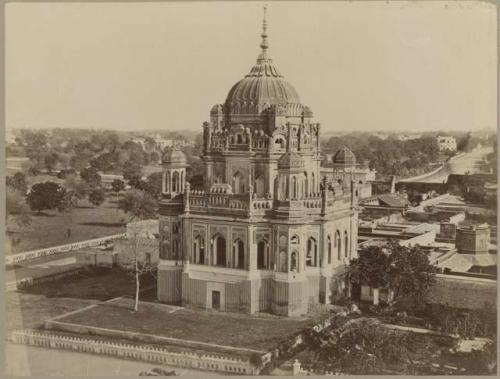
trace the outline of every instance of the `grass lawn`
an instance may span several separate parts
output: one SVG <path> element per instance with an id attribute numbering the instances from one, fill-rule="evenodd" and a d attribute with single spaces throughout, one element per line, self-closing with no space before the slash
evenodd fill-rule
<path id="1" fill-rule="evenodd" d="M 171 307 L 163 304 L 142 302 L 137 313 L 132 312 L 132 299 L 122 298 L 58 319 L 57 321 L 117 330 L 179 339 L 235 347 L 266 351 L 270 350 L 286 337 L 292 335 L 315 322 L 311 319 L 296 319 L 275 317 L 270 315 L 256 316 L 241 314 L 208 311 Z"/>
<path id="2" fill-rule="evenodd" d="M 7 246 L 5 253 L 10 254 L 66 244 L 89 239 L 102 237 L 115 234 L 124 233 L 126 229 L 123 223 L 129 220 L 130 217 L 116 207 L 115 199 L 111 197 L 98 207 L 94 207 L 85 200 L 80 201 L 79 207 L 75 208 L 69 212 L 58 212 L 57 210 L 43 211 L 40 215 L 35 212 L 32 215 L 32 224 L 19 233 L 14 233 L 16 239 L 20 241 L 16 246 Z M 67 234 L 68 227 L 71 229 L 71 235 L 68 239 Z"/>
<path id="3" fill-rule="evenodd" d="M 117 269 L 89 269 L 88 271 L 72 276 L 45 283 L 17 292 L 6 292 L 6 326 L 7 330 L 38 327 L 46 320 L 71 311 L 79 309 L 88 305 L 120 296 L 133 295 L 135 290 L 135 283 L 133 278 L 122 271 Z M 155 283 L 154 278 L 143 278 L 143 286 L 147 287 Z"/>
<path id="4" fill-rule="evenodd" d="M 157 164 L 148 164 L 150 165 L 143 166 L 143 175 L 147 177 L 153 173 L 158 172 L 162 172 L 162 166 Z"/>

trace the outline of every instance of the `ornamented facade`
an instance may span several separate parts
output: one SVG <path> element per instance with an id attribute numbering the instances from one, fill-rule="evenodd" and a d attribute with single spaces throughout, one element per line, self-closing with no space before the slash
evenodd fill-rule
<path id="1" fill-rule="evenodd" d="M 248 313 L 263 312 L 292 316 L 307 313 L 309 302 L 330 303 L 335 294 L 347 290 L 343 274 L 349 259 L 356 256 L 357 234 L 357 191 L 355 182 L 329 182 L 320 175 L 320 124 L 313 122 L 312 110 L 301 103 L 296 91 L 279 72 L 268 55 L 267 26 L 264 18 L 260 55 L 249 73 L 231 88 L 224 104 L 214 105 L 210 113 L 210 122 L 203 123 L 204 145 L 202 156 L 205 171 L 203 188 L 191 188 L 186 179 L 186 159 L 182 152 L 174 150 L 164 156 L 163 198 L 160 204 L 160 260 L 158 268 L 158 299 L 163 302 L 208 309 Z"/>

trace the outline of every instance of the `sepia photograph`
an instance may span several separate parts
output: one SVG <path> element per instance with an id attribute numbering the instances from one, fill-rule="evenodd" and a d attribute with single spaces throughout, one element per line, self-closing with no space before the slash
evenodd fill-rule
<path id="1" fill-rule="evenodd" d="M 4 258 L 3 375 L 7 377 L 272 376 L 382 376 L 498 375 L 497 300 L 497 4 L 492 1 L 273 1 L 37 2 L 11 1 L 4 4 L 4 148 L 2 191 L 5 195 L 2 238 Z"/>

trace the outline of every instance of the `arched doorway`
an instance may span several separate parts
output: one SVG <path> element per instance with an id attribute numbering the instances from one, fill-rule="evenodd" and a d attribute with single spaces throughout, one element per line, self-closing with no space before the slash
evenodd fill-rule
<path id="1" fill-rule="evenodd" d="M 265 241 L 260 241 L 257 246 L 257 268 L 260 269 L 267 269 L 268 267 L 267 259 L 266 255 L 267 245 Z"/>
<path id="2" fill-rule="evenodd" d="M 195 239 L 193 246 L 193 262 L 197 264 L 204 264 L 205 260 L 205 253 L 204 240 L 199 234 Z"/>
<path id="3" fill-rule="evenodd" d="M 226 267 L 226 243 L 225 239 L 221 236 L 220 235 L 216 237 L 215 244 L 215 265 L 218 266 Z"/>

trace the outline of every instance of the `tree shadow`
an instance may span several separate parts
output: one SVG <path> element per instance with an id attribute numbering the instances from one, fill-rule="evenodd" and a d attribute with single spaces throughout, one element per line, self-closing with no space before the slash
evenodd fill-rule
<path id="1" fill-rule="evenodd" d="M 53 214 L 47 213 L 43 211 L 39 212 L 34 212 L 33 211 L 32 216 L 37 217 L 37 216 L 40 217 L 55 217 L 56 215 L 57 214 Z"/>
<path id="2" fill-rule="evenodd" d="M 88 226 L 111 227 L 121 227 L 125 226 L 125 224 L 120 222 L 85 222 L 83 223 L 79 223 L 79 225 Z"/>

